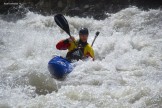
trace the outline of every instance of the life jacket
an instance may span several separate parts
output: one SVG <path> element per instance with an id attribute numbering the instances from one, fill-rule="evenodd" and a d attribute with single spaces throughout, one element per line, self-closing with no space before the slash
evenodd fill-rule
<path id="1" fill-rule="evenodd" d="M 86 42 L 82 42 L 81 40 L 77 40 L 75 43 L 76 43 L 74 47 L 73 45 L 74 43 L 71 43 L 71 49 L 69 46 L 68 50 L 69 50 L 66 56 L 67 59 L 71 61 L 75 60 L 79 61 L 78 60 L 83 58 L 84 57 L 84 53 L 85 47 L 89 44 Z"/>

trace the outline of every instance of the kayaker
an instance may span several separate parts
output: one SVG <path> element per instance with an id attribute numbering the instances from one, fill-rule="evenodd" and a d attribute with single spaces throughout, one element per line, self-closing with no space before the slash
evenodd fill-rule
<path id="1" fill-rule="evenodd" d="M 56 48 L 59 50 L 65 50 L 69 49 L 68 50 L 66 57 L 69 61 L 78 60 L 82 60 L 86 58 L 91 57 L 94 61 L 94 51 L 90 44 L 87 41 L 89 33 L 87 28 L 81 28 L 79 32 L 79 39 L 77 40 L 76 41 L 74 37 L 73 37 L 62 40 L 61 41 L 57 43 Z"/>

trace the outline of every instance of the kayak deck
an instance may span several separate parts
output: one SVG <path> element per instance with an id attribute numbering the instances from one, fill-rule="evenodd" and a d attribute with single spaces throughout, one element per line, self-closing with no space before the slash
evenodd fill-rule
<path id="1" fill-rule="evenodd" d="M 60 56 L 56 56 L 50 60 L 48 64 L 48 69 L 51 75 L 56 79 L 61 79 L 65 77 L 73 70 L 73 66 L 72 66 L 71 62 L 70 62 L 66 59 Z"/>

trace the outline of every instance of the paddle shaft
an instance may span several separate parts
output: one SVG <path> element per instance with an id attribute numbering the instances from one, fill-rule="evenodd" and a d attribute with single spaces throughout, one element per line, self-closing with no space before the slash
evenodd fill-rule
<path id="1" fill-rule="evenodd" d="M 97 31 L 94 39 L 91 45 L 91 47 L 92 47 L 94 43 L 100 32 Z"/>

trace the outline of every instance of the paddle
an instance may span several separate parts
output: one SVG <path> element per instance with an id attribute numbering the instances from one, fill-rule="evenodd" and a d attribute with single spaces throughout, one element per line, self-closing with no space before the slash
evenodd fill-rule
<path id="1" fill-rule="evenodd" d="M 69 26 L 68 22 L 67 21 L 63 15 L 62 14 L 58 14 L 56 15 L 55 15 L 54 19 L 57 25 L 61 28 L 71 37 Z"/>
<path id="2" fill-rule="evenodd" d="M 91 47 L 92 47 L 94 43 L 100 32 L 97 31 L 94 39 L 91 45 Z"/>

